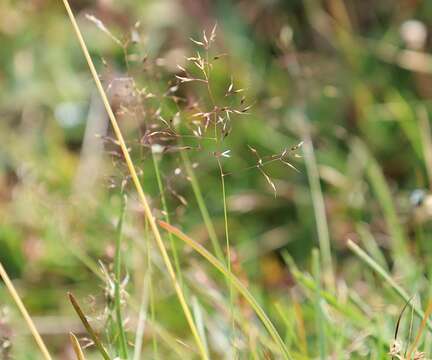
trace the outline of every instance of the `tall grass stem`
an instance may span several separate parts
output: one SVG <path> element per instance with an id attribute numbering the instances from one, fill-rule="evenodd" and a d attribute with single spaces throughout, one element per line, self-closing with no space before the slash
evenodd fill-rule
<path id="1" fill-rule="evenodd" d="M 188 177 L 189 177 L 194 195 L 197 201 L 197 203 L 207 230 L 212 246 L 216 256 L 220 261 L 224 261 L 223 251 L 219 243 L 215 228 L 207 208 L 197 179 L 194 171 L 190 162 L 189 157 L 185 151 L 181 151 L 181 155 L 186 171 Z"/>
<path id="2" fill-rule="evenodd" d="M 127 339 L 122 318 L 121 305 L 121 251 L 122 241 L 123 227 L 125 215 L 126 207 L 126 198 L 124 195 L 122 202 L 120 216 L 117 226 L 116 233 L 115 258 L 114 262 L 115 288 L 114 301 L 116 317 L 116 321 L 119 334 L 119 352 L 121 359 L 127 359 L 128 357 Z"/>
<path id="3" fill-rule="evenodd" d="M 333 269 L 330 240 L 327 218 L 324 200 L 320 183 L 320 177 L 317 165 L 312 141 L 308 132 L 305 131 L 303 149 L 307 174 L 311 192 L 313 206 L 315 215 L 319 245 L 323 266 L 323 275 L 326 285 L 333 290 L 335 289 L 335 279 Z M 303 126 L 308 126 L 304 122 Z"/>
<path id="4" fill-rule="evenodd" d="M 154 235 L 157 244 L 180 303 L 202 358 L 207 360 L 208 358 L 202 341 L 197 330 L 194 320 L 186 300 L 182 289 L 178 281 L 172 264 L 161 236 L 150 207 L 142 187 L 128 149 L 119 126 L 97 72 L 86 45 L 74 15 L 70 7 L 68 0 L 63 0 L 63 2 L 88 65 L 109 117 L 116 137 L 118 141 L 142 206 L 146 217 L 148 219 L 151 230 Z"/>

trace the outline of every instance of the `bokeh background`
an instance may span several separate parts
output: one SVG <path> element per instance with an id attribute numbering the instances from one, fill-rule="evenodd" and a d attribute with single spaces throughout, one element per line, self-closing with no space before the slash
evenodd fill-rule
<path id="1" fill-rule="evenodd" d="M 287 318 L 292 314 L 291 297 L 303 306 L 308 340 L 312 345 L 316 336 L 313 309 L 283 258 L 282 253 L 287 250 L 300 269 L 310 272 L 311 250 L 330 241 L 332 266 L 337 280 L 337 298 L 343 303 L 354 300 L 382 336 L 385 344 L 366 345 L 367 340 L 346 355 L 343 351 L 365 332 L 344 315 L 326 320 L 331 331 L 329 353 L 345 354 L 342 358 L 384 358 L 403 303 L 348 250 L 346 243 L 348 238 L 362 245 L 411 294 L 427 300 L 432 247 L 430 237 L 432 166 L 432 144 L 430 124 L 432 85 L 431 28 L 432 2 L 416 0 L 391 1 L 297 0 L 218 0 L 70 1 L 94 60 L 106 85 L 112 80 L 111 102 L 118 111 L 127 106 L 130 89 L 125 81 L 114 81 L 129 76 L 153 93 L 162 94 L 177 83 L 178 66 L 189 67 L 186 57 L 195 55 L 198 47 L 189 38 L 198 40 L 217 23 L 213 54 L 223 54 L 212 71 L 212 87 L 222 102 L 227 101 L 223 94 L 230 85 L 244 89 L 245 103 L 252 106 L 246 115 L 233 115 L 231 132 L 223 142 L 222 150 L 230 150 L 231 157 L 222 159 L 226 178 L 230 233 L 236 270 L 276 320 L 278 326 L 284 327 L 280 314 L 271 306 L 276 300 L 286 305 Z M 124 257 L 129 278 L 129 296 L 139 300 L 144 272 L 146 226 L 122 162 L 118 159 L 109 124 L 61 1 L 43 0 L 20 1 L 4 0 L 0 4 L 0 259 L 14 281 L 40 331 L 58 358 L 73 359 L 67 336 L 69 331 L 81 332 L 81 326 L 65 296 L 71 290 L 81 299 L 96 324 L 103 323 L 105 286 L 100 261 L 108 268 L 112 262 L 121 186 L 129 195 Z M 161 170 L 173 223 L 210 249 L 211 244 L 178 151 L 160 155 Z M 218 236 L 223 240 L 224 224 L 219 172 L 211 144 L 188 152 Z M 0 287 L 0 344 L 9 339 L 13 347 L 2 350 L 5 358 L 35 359 L 33 342 L 5 289 Z M 119 120 L 141 173 L 142 183 L 156 214 L 161 214 L 158 188 L 148 148 L 140 145 L 140 125 L 147 120 L 123 117 Z M 188 332 L 161 265 L 155 254 L 158 326 L 169 336 L 184 338 Z M 264 168 L 277 190 L 275 195 L 270 183 L 255 166 L 257 162 L 249 144 L 263 157 L 279 154 L 304 140 L 304 144 L 290 160 L 298 171 L 277 161 Z M 181 248 L 181 262 L 188 279 L 199 282 L 208 266 L 187 248 Z M 94 15 L 118 40 L 130 39 L 126 65 L 124 50 L 94 22 L 85 16 Z M 161 105 L 164 118 L 173 118 L 176 112 L 166 100 L 157 98 L 148 104 L 150 113 Z M 182 96 L 199 101 L 203 96 L 199 86 L 185 84 Z M 217 311 L 204 299 L 209 317 L 217 323 Z M 160 352 L 170 354 L 169 347 L 162 344 Z M 206 287 L 194 290 L 203 298 Z M 340 329 L 346 329 L 345 336 L 337 340 Z M 324 269 L 329 259 L 323 253 Z M 195 147 L 196 140 L 184 140 Z"/>

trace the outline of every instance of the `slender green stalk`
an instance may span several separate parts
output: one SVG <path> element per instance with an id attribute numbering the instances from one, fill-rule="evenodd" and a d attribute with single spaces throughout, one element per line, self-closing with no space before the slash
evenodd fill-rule
<path id="1" fill-rule="evenodd" d="M 181 156 L 188 176 L 190 180 L 194 195 L 196 199 L 203 219 L 208 232 L 211 243 L 216 256 L 220 261 L 224 261 L 224 257 L 223 252 L 218 240 L 215 229 L 204 200 L 199 184 L 192 167 L 188 156 L 185 151 L 181 151 Z"/>
<path id="2" fill-rule="evenodd" d="M 114 303 L 116 316 L 116 320 L 119 334 L 118 342 L 119 350 L 119 354 L 121 359 L 127 359 L 128 357 L 127 339 L 123 324 L 121 309 L 121 254 L 122 232 L 125 214 L 126 204 L 126 199 L 127 198 L 123 197 L 120 216 L 117 226 L 117 234 L 115 250 L 114 272 L 115 280 L 114 284 L 115 286 Z"/>
<path id="3" fill-rule="evenodd" d="M 34 323 L 30 316 L 13 284 L 1 262 L 0 263 L 0 278 L 2 278 L 10 294 L 20 311 L 23 316 L 26 323 L 36 342 L 36 343 L 40 350 L 45 360 L 52 360 L 51 356 Z"/>
<path id="4" fill-rule="evenodd" d="M 324 324 L 324 318 L 322 313 L 321 304 L 321 279 L 319 257 L 319 253 L 317 249 L 313 249 L 312 254 L 312 263 L 314 279 L 316 284 L 315 299 L 315 309 L 316 323 L 318 335 L 319 351 L 320 355 L 320 359 L 325 360 L 327 355 L 326 337 L 325 333 Z"/>
<path id="5" fill-rule="evenodd" d="M 410 301 L 410 297 L 406 291 L 394 281 L 388 273 L 373 259 L 356 244 L 352 241 L 348 240 L 347 246 L 359 257 L 360 261 L 361 260 L 380 276 L 394 291 L 397 295 L 401 297 L 405 303 L 408 303 L 408 306 L 413 309 L 414 312 L 418 318 L 423 319 L 425 315 L 423 311 L 416 306 Z M 432 332 L 432 323 L 428 321 L 427 324 L 428 329 Z"/>
<path id="6" fill-rule="evenodd" d="M 376 240 L 365 224 L 361 223 L 357 225 L 356 229 L 359 235 L 364 247 L 373 257 L 383 268 L 383 269 L 388 270 L 388 266 L 385 258 L 383 253 L 379 247 Z"/>
<path id="7" fill-rule="evenodd" d="M 232 273 L 231 264 L 231 253 L 229 237 L 227 206 L 226 197 L 224 172 L 219 158 L 216 158 L 220 172 L 224 217 L 225 239 L 226 240 L 227 266 L 229 272 Z M 210 77 L 211 79 L 211 67 L 209 59 L 209 46 L 206 49 L 206 67 L 203 67 L 202 71 L 207 81 L 207 88 L 209 96 L 213 109 L 216 109 L 216 105 L 215 98 L 212 91 Z M 237 359 L 237 353 L 235 345 L 235 327 L 234 304 L 234 293 L 232 284 L 229 282 L 230 309 L 231 323 L 231 336 L 233 347 L 233 357 Z M 219 146 L 221 142 L 218 137 L 217 122 L 217 115 L 214 111 L 214 121 L 215 141 Z M 215 235 L 215 241 L 219 247 L 219 244 L 217 237 Z M 220 260 L 224 259 L 222 254 Z M 216 256 L 218 254 L 215 247 Z"/>
<path id="8" fill-rule="evenodd" d="M 393 197 L 390 190 L 381 168 L 376 160 L 369 151 L 364 143 L 359 139 L 355 139 L 353 142 L 353 148 L 358 158 L 364 161 L 366 166 L 366 172 L 372 188 L 382 209 L 387 224 L 387 228 L 390 235 L 393 255 L 396 263 L 402 269 L 411 274 L 416 269 L 412 266 L 412 260 L 409 252 L 407 248 L 407 243 L 404 229 L 398 216 L 394 203 Z"/>
<path id="9" fill-rule="evenodd" d="M 265 312 L 253 296 L 240 280 L 239 280 L 225 267 L 224 263 L 220 261 L 200 244 L 195 241 L 182 232 L 177 228 L 169 224 L 162 221 L 158 221 L 160 226 L 171 233 L 191 247 L 208 261 L 214 267 L 223 274 L 226 279 L 234 286 L 250 305 L 267 330 L 273 340 L 277 345 L 284 359 L 292 359 L 290 353 L 281 337 L 271 321 Z"/>
<path id="10" fill-rule="evenodd" d="M 287 310 L 283 307 L 281 303 L 276 303 L 275 305 L 275 309 L 279 316 L 279 317 L 283 322 L 285 326 L 285 343 L 289 345 L 294 344 L 298 344 L 300 348 L 301 347 L 300 340 L 299 342 L 298 332 L 294 330 L 295 325 L 292 323 L 293 321 L 292 317 L 288 314 Z"/>
<path id="11" fill-rule="evenodd" d="M 326 283 L 330 289 L 335 290 L 335 277 L 334 277 L 332 260 L 329 231 L 328 226 L 323 195 L 321 190 L 320 179 L 312 142 L 309 133 L 305 132 L 304 136 L 305 136 L 303 148 L 305 161 L 312 199 L 316 222 L 319 245 L 321 255 L 323 264 L 323 276 Z M 307 124 L 303 124 L 303 126 L 308 126 Z"/>
<path id="12" fill-rule="evenodd" d="M 152 150 L 152 158 L 156 177 L 161 199 L 162 204 L 162 208 L 164 212 L 164 218 L 167 223 L 171 223 L 167 204 L 165 194 L 163 183 L 161 178 L 160 171 L 159 162 Z M 177 248 L 172 235 L 170 233 L 168 234 L 170 245 L 171 251 L 173 255 L 175 267 L 179 281 L 184 287 L 182 276 Z"/>
<path id="13" fill-rule="evenodd" d="M 223 206 L 224 216 L 224 221 L 225 233 L 226 241 L 227 263 L 227 267 L 230 272 L 231 272 L 231 254 L 229 236 L 228 218 L 227 211 L 226 191 L 225 188 L 225 175 L 223 171 L 222 166 L 218 158 L 218 164 L 220 172 L 221 183 L 222 191 Z"/>
<path id="14" fill-rule="evenodd" d="M 231 257 L 231 253 L 229 237 L 228 217 L 227 212 L 227 206 L 225 184 L 225 175 L 221 163 L 219 159 L 217 159 L 218 166 L 220 171 L 221 184 L 222 190 L 223 207 L 224 215 L 225 237 L 226 238 L 227 268 L 230 274 L 232 273 Z M 235 341 L 235 327 L 234 304 L 234 290 L 231 282 L 229 282 L 230 309 L 231 321 L 232 340 Z M 236 349 L 234 345 L 234 358 L 236 353 Z"/>
<path id="15" fill-rule="evenodd" d="M 202 339 L 207 351 L 208 354 L 209 352 L 207 343 L 207 339 L 205 329 L 205 325 L 203 315 L 202 307 L 199 302 L 196 296 L 192 296 L 192 307 L 197 325 L 199 331 Z"/>
<path id="16" fill-rule="evenodd" d="M 148 237 L 146 241 L 147 265 L 147 270 L 150 278 L 149 285 L 150 309 L 150 317 L 152 324 L 156 324 L 156 317 L 155 298 L 153 270 L 153 263 L 151 257 L 151 245 Z M 155 333 L 156 332 L 152 331 L 152 343 L 153 357 L 155 360 L 159 359 L 158 348 L 158 344 Z M 148 221 L 146 221 L 146 235 L 148 232 Z"/>
<path id="17" fill-rule="evenodd" d="M 85 328 L 93 341 L 96 347 L 102 356 L 105 360 L 110 360 L 110 357 L 107 351 L 101 342 L 98 335 L 96 333 L 88 321 L 78 302 L 74 296 L 70 293 L 68 293 L 68 296 L 71 303 Z"/>
<path id="18" fill-rule="evenodd" d="M 432 143 L 430 122 L 427 110 L 424 106 L 419 105 L 416 110 L 417 115 L 418 119 L 418 126 L 421 139 L 424 160 L 426 171 L 428 175 L 429 189 L 432 190 Z"/>
<path id="19" fill-rule="evenodd" d="M 142 347 L 143 343 L 143 339 L 145 328 L 147 317 L 147 312 L 149 292 L 149 285 L 150 283 L 148 273 L 144 277 L 142 295 L 141 303 L 139 309 L 139 313 L 136 333 L 135 336 L 135 344 L 134 351 L 133 360 L 139 360 L 141 357 Z"/>
<path id="20" fill-rule="evenodd" d="M 199 335 L 190 309 L 187 303 L 182 289 L 178 281 L 172 264 L 154 218 L 149 204 L 145 195 L 132 159 L 120 128 L 97 72 L 74 15 L 70 7 L 68 0 L 63 0 L 63 2 L 78 40 L 103 103 L 108 115 L 116 137 L 118 141 L 133 183 L 135 187 L 141 204 L 160 252 L 164 263 L 167 270 L 181 306 L 197 346 L 202 358 L 208 360 L 205 348 Z"/>

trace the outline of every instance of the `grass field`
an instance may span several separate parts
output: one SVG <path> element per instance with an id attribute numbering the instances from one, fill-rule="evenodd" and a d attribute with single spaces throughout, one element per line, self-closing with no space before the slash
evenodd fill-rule
<path id="1" fill-rule="evenodd" d="M 431 128 L 432 64 L 430 28 L 432 5 L 429 1 L 259 0 L 232 0 L 60 1 L 34 0 L 23 2 L 7 0 L 0 3 L 0 278 L 0 359 L 404 359 L 432 358 L 432 291 L 430 287 L 432 254 L 432 137 Z"/>

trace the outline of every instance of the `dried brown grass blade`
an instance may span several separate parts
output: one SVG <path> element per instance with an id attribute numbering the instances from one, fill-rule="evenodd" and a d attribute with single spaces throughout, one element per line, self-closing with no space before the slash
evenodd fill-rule
<path id="1" fill-rule="evenodd" d="M 107 351 L 101 342 L 98 335 L 96 333 L 88 321 L 78 302 L 74 296 L 70 293 L 68 293 L 68 296 L 71 303 L 85 328 L 92 339 L 95 345 L 105 360 L 110 360 L 110 357 Z"/>
<path id="2" fill-rule="evenodd" d="M 11 296 L 19 309 L 25 320 L 43 356 L 47 360 L 52 360 L 48 350 L 37 329 L 22 301 L 12 282 L 9 277 L 1 262 L 0 263 L 0 276 L 3 280 Z"/>
<path id="3" fill-rule="evenodd" d="M 78 340 L 75 335 L 71 332 L 69 334 L 71 343 L 76 356 L 77 360 L 86 360 L 83 352 Z"/>

